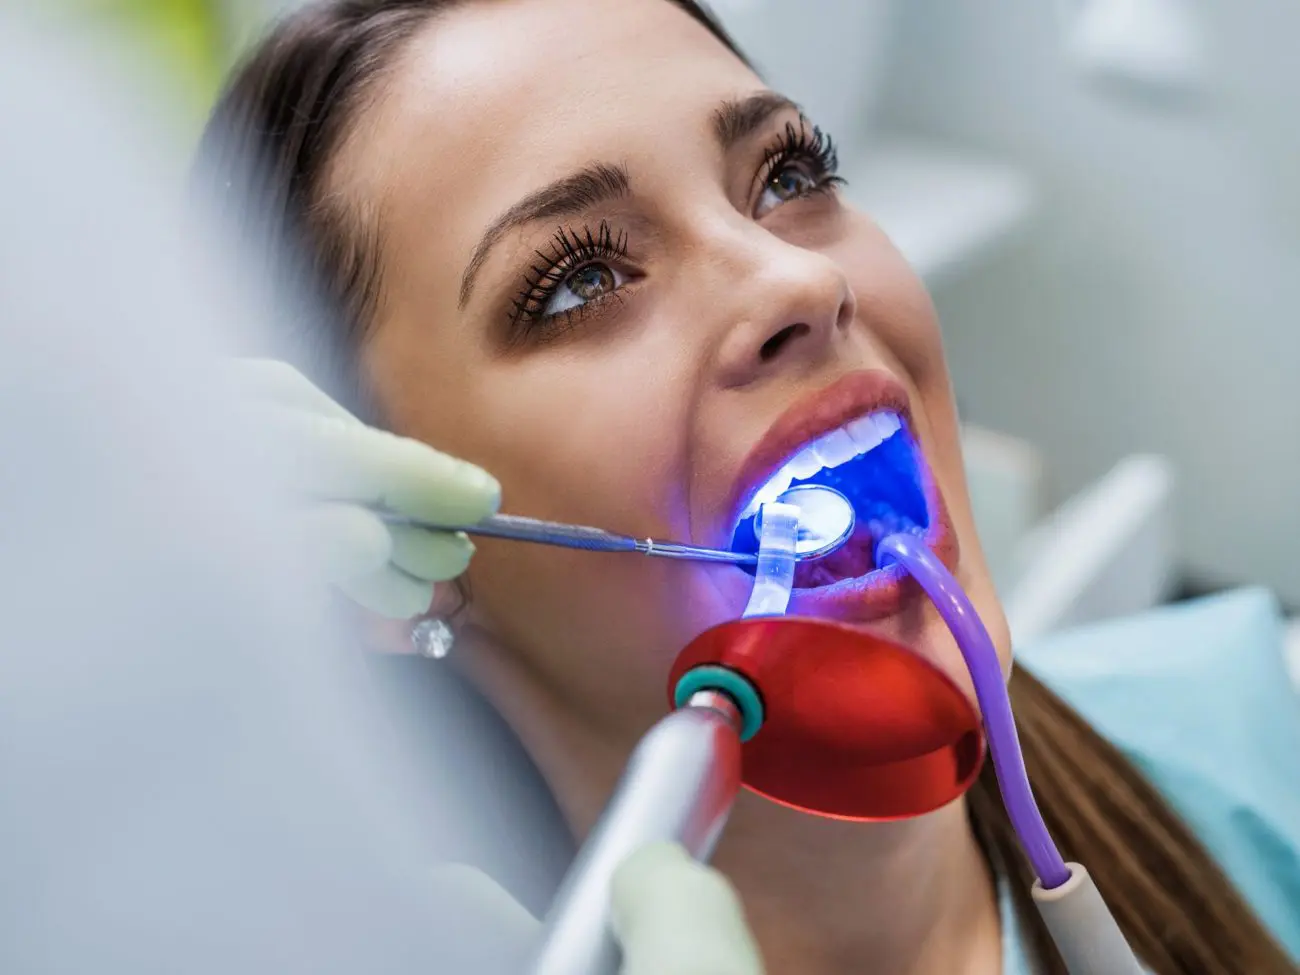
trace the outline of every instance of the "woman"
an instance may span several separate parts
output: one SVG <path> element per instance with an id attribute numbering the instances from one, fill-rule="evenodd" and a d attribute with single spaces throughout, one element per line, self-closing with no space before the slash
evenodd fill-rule
<path id="1" fill-rule="evenodd" d="M 375 423 L 492 472 L 511 512 L 726 547 L 757 482 L 745 460 L 769 431 L 803 423 L 806 441 L 826 434 L 851 416 L 903 414 L 935 490 L 928 501 L 942 551 L 996 639 L 1021 723 L 1028 766 L 1048 822 L 1069 857 L 1088 863 L 1134 947 L 1154 973 L 1293 973 L 1295 967 L 1196 838 L 1129 763 L 1023 669 L 1011 673 L 1010 638 L 973 528 L 939 327 L 924 289 L 878 229 L 839 198 L 832 141 L 760 80 L 703 12 L 685 0 L 442 2 L 435 0 L 337 0 L 306 8 L 274 31 L 237 75 L 214 116 L 213 135 L 264 155 L 272 228 L 303 241 L 343 317 L 339 333 L 356 409 Z M 593 825 L 634 742 L 663 711 L 664 678 L 677 651 L 705 628 L 740 614 L 750 582 L 739 570 L 483 543 L 457 593 L 441 591 L 432 615 L 452 621 L 459 661 L 537 762 L 576 837 Z M 812 818 L 744 794 L 713 862 L 737 888 L 771 972 L 1001 972 L 1062 970 L 1028 901 L 1029 875 L 987 772 L 968 797 L 926 817 L 870 827 Z M 862 623 L 923 655 L 971 692 L 958 650 L 936 614 L 910 589 L 880 584 L 866 562 L 839 562 L 829 576 L 801 580 L 791 611 Z M 395 616 L 424 613 L 430 591 L 412 582 L 459 573 L 471 550 L 462 538 L 402 533 L 393 537 L 392 565 L 352 588 L 367 603 Z M 456 512 L 483 514 L 495 504 L 494 483 L 458 467 L 448 502 Z M 401 446 L 393 481 L 352 487 L 409 506 L 416 447 Z M 356 520 L 358 545 L 378 525 Z"/>

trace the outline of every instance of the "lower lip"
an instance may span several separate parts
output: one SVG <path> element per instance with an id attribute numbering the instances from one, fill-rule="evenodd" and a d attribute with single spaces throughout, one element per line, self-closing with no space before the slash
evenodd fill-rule
<path id="1" fill-rule="evenodd" d="M 790 615 L 809 616 L 861 623 L 875 622 L 900 612 L 915 599 L 924 597 L 922 591 L 899 566 L 873 570 L 866 575 L 811 589 L 797 589 L 793 591 L 789 610 Z M 930 474 L 926 490 L 931 516 L 931 526 L 924 537 L 927 544 L 949 571 L 955 571 L 959 556 L 959 547 L 946 507 Z"/>

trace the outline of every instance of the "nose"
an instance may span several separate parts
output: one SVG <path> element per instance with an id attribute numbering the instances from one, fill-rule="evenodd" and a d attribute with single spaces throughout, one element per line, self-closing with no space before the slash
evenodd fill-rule
<path id="1" fill-rule="evenodd" d="M 733 250 L 721 288 L 727 297 L 721 304 L 726 314 L 726 328 L 719 354 L 723 386 L 730 388 L 744 386 L 775 374 L 817 368 L 831 354 L 836 338 L 848 328 L 855 315 L 855 297 L 841 268 L 833 259 L 816 251 L 796 246 L 755 227 L 757 241 L 751 235 L 742 251 Z"/>

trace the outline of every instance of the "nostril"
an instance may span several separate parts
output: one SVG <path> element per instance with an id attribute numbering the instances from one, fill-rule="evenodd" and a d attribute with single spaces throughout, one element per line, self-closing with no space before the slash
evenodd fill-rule
<path id="1" fill-rule="evenodd" d="M 767 340 L 760 348 L 759 353 L 761 362 L 768 362 L 775 358 L 786 345 L 793 340 L 810 332 L 810 327 L 804 322 L 787 326 Z"/>

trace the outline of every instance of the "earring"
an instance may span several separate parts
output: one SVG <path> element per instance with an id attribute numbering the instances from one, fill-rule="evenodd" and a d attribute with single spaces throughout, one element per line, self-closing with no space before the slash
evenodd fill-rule
<path id="1" fill-rule="evenodd" d="M 437 659 L 443 659 L 449 654 L 455 641 L 455 635 L 448 623 L 440 617 L 427 617 L 419 621 L 411 628 L 410 637 L 415 650 L 422 656 Z"/>

